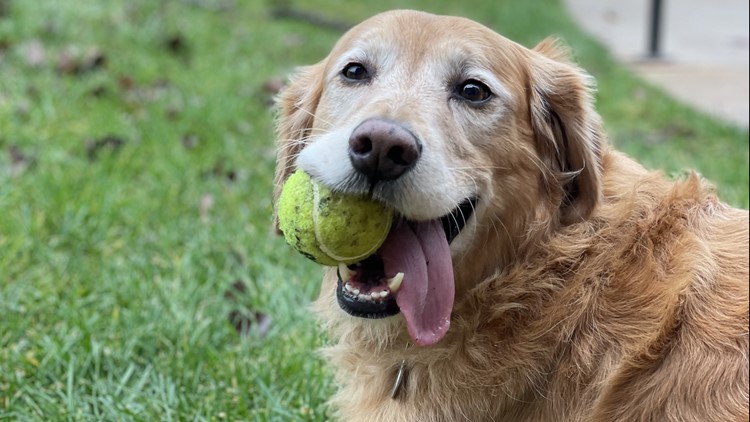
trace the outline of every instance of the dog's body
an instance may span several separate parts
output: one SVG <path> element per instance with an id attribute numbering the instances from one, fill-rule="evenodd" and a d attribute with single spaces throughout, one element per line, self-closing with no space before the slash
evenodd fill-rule
<path id="1" fill-rule="evenodd" d="M 425 222 L 446 217 L 461 202 L 474 209 L 450 247 L 453 277 L 427 287 L 450 286 L 451 293 L 426 293 L 420 298 L 439 304 L 450 300 L 450 329 L 429 320 L 440 311 L 415 309 L 403 298 L 400 315 L 374 320 L 350 316 L 336 303 L 342 270 L 327 270 L 317 308 L 335 343 L 325 351 L 340 387 L 332 402 L 341 419 L 369 421 L 736 421 L 748 419 L 748 212 L 722 205 L 696 174 L 675 182 L 645 168 L 607 146 L 591 102 L 587 77 L 550 41 L 528 50 L 471 21 L 400 10 L 376 16 L 347 33 L 326 60 L 303 71 L 281 95 L 280 150 L 276 182 L 278 188 L 296 166 L 338 191 L 369 194 L 393 207 L 417 233 Z M 374 145 L 381 139 L 412 152 L 388 165 L 364 163 L 358 154 L 363 130 Z M 399 295 L 408 295 L 408 272 Z"/>

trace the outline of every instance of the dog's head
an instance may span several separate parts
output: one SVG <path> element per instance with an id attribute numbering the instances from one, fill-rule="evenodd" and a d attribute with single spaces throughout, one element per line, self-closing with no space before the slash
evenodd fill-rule
<path id="1" fill-rule="evenodd" d="M 545 40 L 531 51 L 470 20 L 397 10 L 378 15 L 347 31 L 324 61 L 302 69 L 280 95 L 279 142 L 275 195 L 293 169 L 302 168 L 316 180 L 336 191 L 368 195 L 393 207 L 400 218 L 379 253 L 359 264 L 338 269 L 337 297 L 341 308 L 353 315 L 374 318 L 403 313 L 411 338 L 420 345 L 437 342 L 448 328 L 454 297 L 518 259 L 545 234 L 587 218 L 597 203 L 599 193 L 601 132 L 599 118 L 592 108 L 590 77 L 568 61 L 566 53 L 553 41 Z"/>

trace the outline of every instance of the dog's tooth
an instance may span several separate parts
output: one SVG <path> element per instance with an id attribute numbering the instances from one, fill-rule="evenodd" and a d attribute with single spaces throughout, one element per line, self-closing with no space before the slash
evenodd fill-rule
<path id="1" fill-rule="evenodd" d="M 369 301 L 370 299 L 370 295 L 366 295 L 366 294 L 361 293 L 359 294 L 358 295 L 358 299 L 362 301 Z"/>
<path id="2" fill-rule="evenodd" d="M 376 300 L 380 298 L 380 293 L 378 292 L 372 292 L 370 295 L 370 296 L 372 300 Z"/>
<path id="3" fill-rule="evenodd" d="M 358 296 L 360 292 L 360 290 L 356 288 L 353 288 L 353 290 L 351 290 L 351 292 L 354 296 Z"/>
<path id="4" fill-rule="evenodd" d="M 343 263 L 339 263 L 338 265 L 338 269 L 339 275 L 343 281 L 347 281 L 351 279 L 352 273 L 352 271 Z"/>
<path id="5" fill-rule="evenodd" d="M 384 290 L 379 293 L 379 296 L 382 300 L 382 298 L 386 298 L 389 294 L 389 292 L 388 290 Z"/>
<path id="6" fill-rule="evenodd" d="M 351 293 L 353 290 L 353 288 L 351 284 L 350 283 L 346 283 L 344 286 L 344 287 L 346 290 L 346 291 Z"/>
<path id="7" fill-rule="evenodd" d="M 399 290 L 402 283 L 404 277 L 404 273 L 403 272 L 399 272 L 393 277 L 387 280 L 387 283 L 389 288 L 391 292 L 395 293 Z"/>

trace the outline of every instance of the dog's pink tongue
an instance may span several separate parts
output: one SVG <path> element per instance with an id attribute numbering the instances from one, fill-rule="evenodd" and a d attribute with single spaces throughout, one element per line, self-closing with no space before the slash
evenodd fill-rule
<path id="1" fill-rule="evenodd" d="M 399 272 L 405 273 L 401 287 L 396 296 L 397 303 L 406 320 L 409 333 L 413 341 L 420 346 L 436 344 L 448 330 L 455 292 L 452 263 L 449 247 L 440 219 L 426 222 L 404 223 L 399 227 L 393 229 L 379 251 L 384 263 L 386 277 L 392 277 Z"/>

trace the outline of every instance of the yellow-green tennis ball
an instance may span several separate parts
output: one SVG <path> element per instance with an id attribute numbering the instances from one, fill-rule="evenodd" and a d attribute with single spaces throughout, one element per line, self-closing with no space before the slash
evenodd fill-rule
<path id="1" fill-rule="evenodd" d="M 351 264 L 367 258 L 381 246 L 388 234 L 393 220 L 393 211 L 382 204 L 362 197 L 338 194 L 315 182 L 303 170 L 298 170 L 287 179 L 282 189 L 277 208 L 279 227 L 284 234 L 286 241 L 299 252 L 319 264 L 333 266 L 339 263 Z"/>

